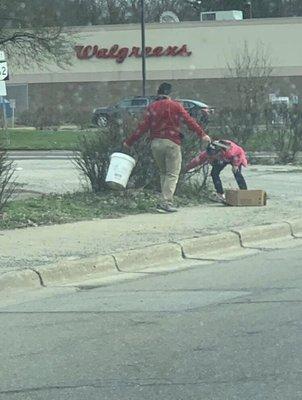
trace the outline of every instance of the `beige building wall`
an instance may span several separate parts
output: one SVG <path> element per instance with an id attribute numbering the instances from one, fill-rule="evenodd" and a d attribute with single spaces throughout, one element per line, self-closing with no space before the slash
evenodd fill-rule
<path id="1" fill-rule="evenodd" d="M 173 81 L 174 96 L 202 100 L 212 106 L 219 108 L 229 106 L 237 100 L 233 98 L 232 79 L 226 78 L 228 74 L 226 66 L 234 54 L 242 49 L 246 42 L 251 49 L 262 43 L 270 55 L 274 77 L 270 91 L 279 93 L 286 96 L 293 94 L 302 96 L 302 18 L 281 19 L 258 19 L 223 22 L 186 22 L 174 24 L 146 24 L 146 45 L 154 48 L 158 46 L 187 46 L 187 51 L 193 53 L 189 56 L 151 57 L 147 59 L 147 94 L 154 94 L 159 83 L 164 80 Z M 29 85 L 22 91 L 28 93 L 27 99 L 21 96 L 17 97 L 17 114 L 26 109 L 20 104 L 28 104 L 32 111 L 42 106 L 49 110 L 68 107 L 81 111 L 89 112 L 96 107 L 112 104 L 121 98 L 141 94 L 141 58 L 127 58 L 121 63 L 117 63 L 115 59 L 98 59 L 94 57 L 87 60 L 77 59 L 75 51 L 72 66 L 65 70 L 52 65 L 44 69 L 33 68 L 29 70 L 13 69 L 7 90 L 11 86 L 12 99 L 19 93 L 18 85 Z M 122 47 L 140 47 L 140 25 L 120 25 L 118 26 L 101 26 L 74 28 L 78 45 L 97 45 L 101 48 L 110 49 L 115 43 Z"/>
<path id="2" fill-rule="evenodd" d="M 160 57 L 151 57 L 147 59 L 148 80 L 176 79 L 200 79 L 223 78 L 227 76 L 226 63 L 232 59 L 232 54 L 239 51 L 246 42 L 250 48 L 255 48 L 258 43 L 263 43 L 264 47 L 268 49 L 274 69 L 273 76 L 302 76 L 302 18 L 295 18 L 281 19 L 259 19 L 225 22 L 186 22 L 174 24 L 147 24 L 146 29 L 146 45 L 151 47 L 162 46 L 180 46 L 186 44 L 192 56 Z M 88 60 L 78 60 L 74 54 L 73 65 L 65 71 L 54 66 L 48 66 L 48 69 L 40 70 L 35 68 L 25 72 L 19 69 L 13 69 L 11 83 L 39 83 L 62 82 L 99 82 L 137 80 L 141 79 L 141 58 L 128 58 L 122 63 L 118 63 L 113 59 L 102 59 L 92 58 Z M 110 49 L 115 43 L 122 47 L 140 47 L 140 25 L 119 25 L 117 26 L 103 26 L 79 28 L 77 34 L 77 44 L 82 45 L 96 45 L 100 47 Z"/>

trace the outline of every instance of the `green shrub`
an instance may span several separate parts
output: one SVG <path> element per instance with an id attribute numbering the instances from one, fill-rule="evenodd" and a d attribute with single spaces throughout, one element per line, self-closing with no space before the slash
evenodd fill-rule
<path id="1" fill-rule="evenodd" d="M 93 192 L 98 193 L 106 190 L 105 178 L 109 166 L 110 156 L 113 152 L 119 151 L 123 151 L 122 144 L 125 139 L 134 132 L 142 115 L 131 116 L 128 112 L 118 118 L 111 118 L 107 128 L 100 129 L 89 136 L 85 135 L 80 139 L 76 148 L 75 156 L 74 160 L 76 165 L 89 182 Z M 153 159 L 150 147 L 150 140 L 148 135 L 144 135 L 133 147 L 130 152 L 137 162 L 130 179 L 129 184 L 130 188 L 150 189 L 154 191 L 159 191 L 160 187 L 158 170 Z M 182 145 L 183 163 L 184 167 L 189 161 L 189 160 L 197 155 L 201 147 L 201 141 L 197 136 L 184 130 L 184 137 Z M 179 188 L 180 186 L 183 194 L 184 188 L 185 174 L 183 168 L 180 179 Z"/>

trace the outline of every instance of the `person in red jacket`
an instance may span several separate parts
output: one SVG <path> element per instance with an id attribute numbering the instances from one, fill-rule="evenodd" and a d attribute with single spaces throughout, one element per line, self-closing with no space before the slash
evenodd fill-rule
<path id="1" fill-rule="evenodd" d="M 164 82 L 159 86 L 156 100 L 148 106 L 143 118 L 136 131 L 128 138 L 124 142 L 124 147 L 129 148 L 145 133 L 149 132 L 151 143 L 151 148 L 153 156 L 159 169 L 162 195 L 162 203 L 158 205 L 157 209 L 161 212 L 173 212 L 177 211 L 173 206 L 173 198 L 180 174 L 182 158 L 181 153 L 181 134 L 180 129 L 182 121 L 203 140 L 210 142 L 210 138 L 205 132 L 203 128 L 194 120 L 179 102 L 172 100 L 169 96 L 172 90 L 171 84 Z"/>
<path id="2" fill-rule="evenodd" d="M 211 175 L 218 198 L 220 201 L 224 201 L 225 197 L 220 175 L 221 171 L 228 165 L 232 165 L 233 174 L 240 189 L 245 190 L 247 189 L 247 185 L 242 173 L 242 167 L 247 167 L 247 158 L 244 150 L 237 144 L 229 140 L 218 140 L 220 141 L 215 141 L 209 144 L 206 150 L 202 152 L 196 157 L 190 161 L 190 162 L 186 167 L 186 172 L 200 165 L 211 164 L 212 166 Z"/>

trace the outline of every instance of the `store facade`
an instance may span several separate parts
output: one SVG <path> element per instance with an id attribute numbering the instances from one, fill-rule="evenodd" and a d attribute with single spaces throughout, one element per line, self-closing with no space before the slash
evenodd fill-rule
<path id="1" fill-rule="evenodd" d="M 174 84 L 175 95 L 204 101 L 216 107 L 222 107 L 227 102 L 232 102 L 232 80 L 229 76 L 227 65 L 243 48 L 245 44 L 252 50 L 260 46 L 266 50 L 271 60 L 273 81 L 272 90 L 283 95 L 302 95 L 302 45 L 299 39 L 302 35 L 302 18 L 256 19 L 239 21 L 207 22 L 187 22 L 168 24 L 146 24 L 147 80 L 147 93 L 153 94 L 159 82 L 167 80 Z M 44 69 L 35 68 L 30 70 L 13 69 L 8 86 L 9 97 L 15 96 L 17 102 L 17 112 L 29 108 L 34 108 L 41 104 L 47 107 L 59 106 L 64 108 L 67 103 L 86 110 L 114 103 L 121 98 L 141 94 L 141 58 L 140 25 L 117 25 L 113 26 L 96 26 L 73 28 L 77 44 L 74 50 L 72 65 L 65 70 L 51 64 Z"/>

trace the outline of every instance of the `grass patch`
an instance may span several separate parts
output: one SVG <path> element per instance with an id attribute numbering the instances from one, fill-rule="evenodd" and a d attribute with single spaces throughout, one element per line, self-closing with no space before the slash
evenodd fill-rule
<path id="1" fill-rule="evenodd" d="M 41 197 L 9 202 L 5 210 L 4 215 L 0 222 L 0 230 L 7 229 L 22 228 L 32 226 L 37 226 L 59 224 L 85 220 L 109 218 L 117 218 L 123 215 L 136 214 L 148 212 L 155 212 L 158 196 L 151 191 L 133 190 L 129 190 L 122 192 L 108 192 L 98 195 L 91 193 L 77 193 L 61 195 L 45 195 Z M 198 205 L 200 201 L 187 198 L 188 197 L 175 197 L 175 203 L 180 206 Z"/>
<path id="2" fill-rule="evenodd" d="M 74 150 L 76 144 L 79 138 L 85 134 L 91 134 L 91 132 L 83 131 L 55 131 L 19 130 L 10 130 L 6 131 L 0 131 L 0 141 L 7 150 Z"/>

